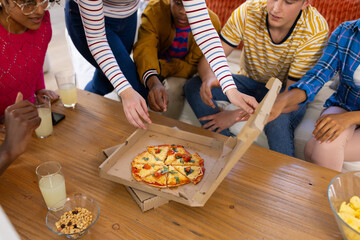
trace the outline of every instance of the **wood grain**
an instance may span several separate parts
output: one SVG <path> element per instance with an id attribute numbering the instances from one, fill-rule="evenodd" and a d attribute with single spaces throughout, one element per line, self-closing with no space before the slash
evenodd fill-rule
<path id="1" fill-rule="evenodd" d="M 173 202 L 150 211 L 143 213 L 123 186 L 99 177 L 98 167 L 105 159 L 102 150 L 122 142 L 136 129 L 127 123 L 120 103 L 84 91 L 78 90 L 78 104 L 75 109 L 64 109 L 59 102 L 53 105 L 53 110 L 66 114 L 66 119 L 54 127 L 54 135 L 44 139 L 38 139 L 35 135 L 26 152 L 11 165 L 0 178 L 0 203 L 23 239 L 65 239 L 54 234 L 45 226 L 46 207 L 37 184 L 35 169 L 43 161 L 56 160 L 62 164 L 68 195 L 79 192 L 94 198 L 100 205 L 100 216 L 97 222 L 82 239 L 292 239 L 342 239 L 326 197 L 328 182 L 339 173 L 309 163 L 264 149 L 253 145 L 238 162 L 203 208 L 193 208 Z M 221 139 L 223 136 L 155 114 L 150 114 L 153 122 Z"/>

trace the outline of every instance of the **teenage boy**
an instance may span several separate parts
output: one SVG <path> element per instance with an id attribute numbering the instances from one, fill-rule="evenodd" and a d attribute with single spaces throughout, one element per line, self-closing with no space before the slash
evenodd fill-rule
<path id="1" fill-rule="evenodd" d="M 202 52 L 197 45 L 192 34 L 186 13 L 183 5 L 182 0 L 155 0 L 150 2 L 142 14 L 138 40 L 134 47 L 134 59 L 138 72 L 143 84 L 149 88 L 148 102 L 151 109 L 158 112 L 163 112 L 167 117 L 178 118 L 183 107 L 184 97 L 183 87 L 187 79 L 191 77 L 196 73 L 198 63 L 202 56 Z M 210 10 L 208 10 L 212 22 L 216 30 L 219 32 L 221 27 L 217 15 Z"/>
<path id="2" fill-rule="evenodd" d="M 314 66 L 319 58 L 326 43 L 328 35 L 328 27 L 326 21 L 316 9 L 309 5 L 309 0 L 248 0 L 234 11 L 221 32 L 222 45 L 227 56 L 241 43 L 244 45 L 240 62 L 240 70 L 238 74 L 233 76 L 238 90 L 243 93 L 254 97 L 257 101 L 261 101 L 267 92 L 265 84 L 272 77 L 276 77 L 283 82 L 283 91 L 286 91 L 287 87 L 296 82 L 309 70 Z M 241 109 L 234 111 L 222 111 L 217 106 L 215 100 L 229 101 L 219 88 L 213 73 L 205 62 L 202 58 L 198 67 L 200 77 L 193 78 L 185 85 L 185 95 L 192 108 L 204 127 L 231 137 L 228 128 L 238 121 L 245 119 L 249 116 L 244 116 Z M 307 106 L 301 106 L 298 110 L 282 115 L 274 121 L 268 124 L 265 129 L 270 149 L 289 155 L 294 157 L 293 132 L 303 116 Z"/>

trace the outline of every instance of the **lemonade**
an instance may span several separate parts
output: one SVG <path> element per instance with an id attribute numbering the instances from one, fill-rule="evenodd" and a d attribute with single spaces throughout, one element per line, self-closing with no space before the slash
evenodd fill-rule
<path id="1" fill-rule="evenodd" d="M 39 187 L 40 189 L 46 204 L 48 208 L 52 210 L 56 210 L 60 208 L 62 208 L 65 203 L 66 199 L 66 193 L 65 182 L 64 177 L 60 174 L 56 174 L 52 176 L 47 176 L 40 179 L 39 183 Z"/>
<path id="2" fill-rule="evenodd" d="M 77 101 L 76 92 L 76 88 L 74 84 L 72 83 L 65 83 L 67 84 L 63 84 L 59 87 L 59 91 L 61 99 L 65 107 L 74 107 Z"/>
<path id="3" fill-rule="evenodd" d="M 39 127 L 35 130 L 36 135 L 41 138 L 47 137 L 47 136 L 51 135 L 53 131 L 52 118 L 51 113 L 51 109 L 49 108 L 37 108 L 40 119 L 41 117 L 41 122 Z"/>

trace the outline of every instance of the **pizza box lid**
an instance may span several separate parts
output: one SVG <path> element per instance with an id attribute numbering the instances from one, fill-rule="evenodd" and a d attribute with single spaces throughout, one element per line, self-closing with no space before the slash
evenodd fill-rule
<path id="1" fill-rule="evenodd" d="M 128 186 L 125 186 L 125 187 L 129 193 L 133 198 L 143 212 L 156 208 L 169 202 L 169 200 L 165 198 L 139 190 L 132 188 Z M 106 157 L 110 156 L 116 149 L 122 146 L 123 146 L 123 144 L 119 144 L 119 145 L 111 147 L 107 149 L 104 149 L 103 152 L 104 153 Z"/>
<path id="2" fill-rule="evenodd" d="M 113 153 L 109 157 L 99 168 L 100 177 L 152 194 L 187 205 L 195 207 L 199 207 L 203 206 L 233 167 L 246 151 L 263 129 L 270 114 L 271 109 L 281 88 L 281 81 L 272 77 L 266 85 L 269 90 L 267 94 L 249 119 L 236 138 L 230 137 L 225 140 L 208 137 L 160 125 L 154 124 L 149 125 L 147 129 L 138 129 L 126 140 L 124 144 Z M 134 157 L 146 150 L 146 146 L 159 145 L 164 144 L 170 144 L 183 145 L 191 154 L 196 152 L 205 160 L 204 166 L 206 170 L 202 181 L 195 185 L 191 183 L 174 188 L 158 188 L 150 186 L 145 183 L 136 181 L 133 177 L 131 171 L 131 163 Z"/>

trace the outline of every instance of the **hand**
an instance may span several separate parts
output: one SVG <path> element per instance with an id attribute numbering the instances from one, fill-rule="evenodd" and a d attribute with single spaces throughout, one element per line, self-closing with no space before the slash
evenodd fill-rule
<path id="1" fill-rule="evenodd" d="M 285 103 L 282 101 L 275 101 L 275 102 L 271 110 L 270 115 L 268 119 L 268 122 L 270 122 L 276 119 L 283 111 L 285 107 Z"/>
<path id="2" fill-rule="evenodd" d="M 37 96 L 47 95 L 45 96 L 49 97 L 50 101 L 53 102 L 59 99 L 59 95 L 53 91 L 52 90 L 40 89 L 42 90 L 38 90 L 36 93 Z"/>
<path id="3" fill-rule="evenodd" d="M 149 115 L 147 107 L 145 100 L 141 97 L 141 95 L 132 88 L 128 88 L 123 91 L 120 94 L 121 100 L 122 98 L 123 107 L 125 114 L 126 117 L 130 124 L 134 126 L 139 128 L 146 129 L 146 127 L 142 120 L 142 119 L 146 121 L 146 122 L 150 124 L 152 123 L 149 117 Z"/>
<path id="4" fill-rule="evenodd" d="M 326 114 L 320 117 L 315 124 L 315 128 L 313 132 L 313 135 L 315 139 L 321 143 L 325 141 L 329 143 L 335 140 L 345 129 L 349 128 L 352 123 L 351 124 L 351 120 L 352 119 L 347 116 L 348 112 L 344 112 L 346 113 L 334 114 Z"/>
<path id="5" fill-rule="evenodd" d="M 9 159 L 13 160 L 15 159 L 26 150 L 26 148 L 31 138 L 33 132 L 40 124 L 41 120 L 38 114 L 36 107 L 27 101 L 21 101 L 17 103 L 8 107 L 5 111 L 5 118 L 6 134 L 2 149 L 6 149 L 4 150 L 7 151 Z"/>
<path id="6" fill-rule="evenodd" d="M 158 76 L 152 76 L 148 79 L 147 84 L 150 90 L 148 96 L 148 102 L 151 109 L 158 112 L 163 112 L 167 111 L 168 97 L 168 95 L 165 88 L 158 78 L 156 77 Z"/>
<path id="7" fill-rule="evenodd" d="M 220 86 L 218 81 L 216 78 L 212 78 L 204 81 L 203 82 L 200 89 L 200 95 L 203 102 L 207 105 L 213 108 L 217 108 L 216 107 L 212 100 L 212 96 L 211 89 L 214 87 L 218 87 Z"/>
<path id="8" fill-rule="evenodd" d="M 212 131 L 216 130 L 216 132 L 221 132 L 221 131 L 230 127 L 238 121 L 241 121 L 249 119 L 249 115 L 245 112 L 241 110 L 230 111 L 224 110 L 225 111 L 221 111 L 218 113 L 199 118 L 200 121 L 210 121 L 205 124 L 201 127 Z"/>
<path id="9" fill-rule="evenodd" d="M 226 94 L 231 103 L 239 107 L 249 114 L 255 113 L 254 112 L 255 110 L 258 105 L 258 103 L 254 97 L 244 94 L 238 91 L 238 90 L 234 88 L 226 91 Z"/>

